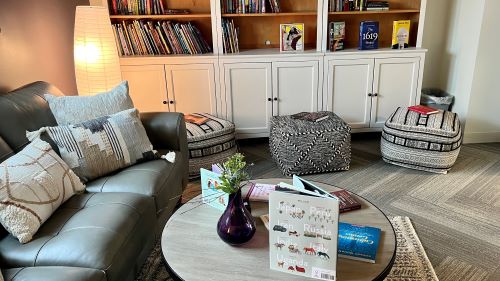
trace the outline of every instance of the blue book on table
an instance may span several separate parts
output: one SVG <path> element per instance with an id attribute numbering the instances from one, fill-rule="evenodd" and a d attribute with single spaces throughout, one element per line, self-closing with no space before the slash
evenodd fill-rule
<path id="1" fill-rule="evenodd" d="M 338 255 L 345 258 L 368 262 L 375 263 L 375 260 L 380 239 L 381 231 L 379 228 L 351 224 L 339 222 L 338 231 L 339 231 L 338 238 Z"/>
<path id="2" fill-rule="evenodd" d="M 379 22 L 375 21 L 363 21 L 360 23 L 359 44 L 359 49 L 361 50 L 365 50 L 378 49 L 379 29 Z"/>

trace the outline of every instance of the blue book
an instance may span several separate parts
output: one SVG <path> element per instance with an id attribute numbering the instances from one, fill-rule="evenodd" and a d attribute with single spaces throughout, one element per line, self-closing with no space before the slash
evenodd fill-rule
<path id="1" fill-rule="evenodd" d="M 339 257 L 362 261 L 366 262 L 375 263 L 375 260 L 380 239 L 381 231 L 379 228 L 349 224 L 350 223 L 345 223 L 339 222 L 338 229 L 338 253 Z"/>
<path id="2" fill-rule="evenodd" d="M 359 44 L 359 49 L 362 50 L 367 50 L 378 49 L 379 29 L 379 23 L 376 21 L 363 21 L 360 23 Z"/>
<path id="3" fill-rule="evenodd" d="M 220 182 L 220 174 L 204 169 L 200 169 L 201 182 L 202 194 L 202 201 L 207 204 L 213 207 L 223 211 L 226 209 L 229 199 L 229 195 L 218 188 Z"/>

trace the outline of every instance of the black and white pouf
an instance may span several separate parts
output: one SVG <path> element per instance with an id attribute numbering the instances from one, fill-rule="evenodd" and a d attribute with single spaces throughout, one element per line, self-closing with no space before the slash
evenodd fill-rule
<path id="1" fill-rule="evenodd" d="M 319 122 L 314 122 L 296 119 L 294 119 L 290 116 L 277 116 L 272 118 L 269 142 L 272 156 L 277 163 L 282 173 L 287 176 L 296 175 L 348 170 L 351 159 L 350 135 L 351 129 L 349 125 L 332 112 L 328 112 L 329 118 Z"/>
<path id="2" fill-rule="evenodd" d="M 454 164 L 458 156 L 462 141 L 462 131 L 459 119 L 456 113 L 445 111 L 441 111 L 438 113 L 426 115 L 411 111 L 404 107 L 400 107 L 387 119 L 382 133 L 381 144 L 381 152 L 385 162 L 409 168 L 431 172 L 446 174 Z"/>
<path id="3" fill-rule="evenodd" d="M 186 122 L 188 148 L 189 152 L 189 174 L 190 178 L 195 178 L 199 176 L 200 172 L 200 168 L 211 169 L 211 165 L 217 163 L 222 163 L 229 157 L 236 153 L 237 149 L 235 141 L 235 126 L 232 122 L 204 113 L 195 113 L 191 115 L 207 117 L 209 119 L 206 123 L 199 125 L 192 123 Z"/>

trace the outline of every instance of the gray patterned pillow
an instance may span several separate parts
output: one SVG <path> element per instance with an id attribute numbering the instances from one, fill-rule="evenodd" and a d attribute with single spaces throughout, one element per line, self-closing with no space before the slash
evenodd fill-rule
<path id="1" fill-rule="evenodd" d="M 78 124 L 54 127 L 44 127 L 37 131 L 27 133 L 28 139 L 32 140 L 41 136 L 42 133 L 47 133 L 50 138 L 56 143 L 62 158 L 84 182 L 106 175 L 119 169 L 127 167 L 138 162 L 155 159 L 156 155 L 152 145 L 147 136 L 145 129 L 140 121 L 137 109 L 130 109 L 111 115 L 98 118 Z"/>
<path id="2" fill-rule="evenodd" d="M 0 164 L 0 221 L 4 228 L 22 243 L 29 242 L 42 224 L 46 221 L 57 208 L 74 194 L 82 192 L 86 188 L 68 166 L 53 150 L 49 144 L 39 139 L 35 139 L 21 151 Z"/>
<path id="3" fill-rule="evenodd" d="M 133 103 L 129 95 L 128 81 L 124 81 L 110 91 L 91 96 L 55 96 L 46 94 L 45 97 L 54 116 L 59 126 L 60 125 L 66 125 L 75 124 L 100 117 L 117 113 L 124 110 L 134 108 Z"/>

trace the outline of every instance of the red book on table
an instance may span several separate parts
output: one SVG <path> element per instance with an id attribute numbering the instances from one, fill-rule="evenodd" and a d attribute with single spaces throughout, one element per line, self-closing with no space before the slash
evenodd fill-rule
<path id="1" fill-rule="evenodd" d="M 437 113 L 439 112 L 439 110 L 434 108 L 422 105 L 414 105 L 416 106 L 412 106 L 408 107 L 409 110 L 417 112 L 421 114 L 427 115 Z"/>

